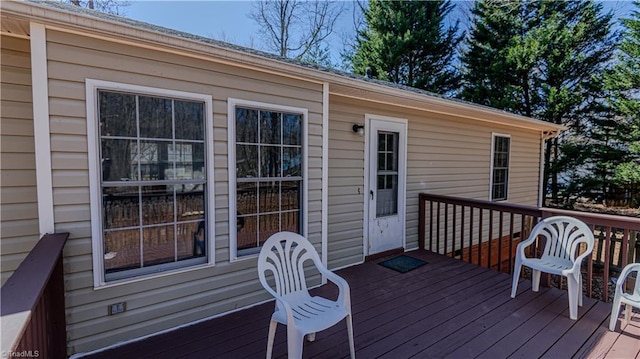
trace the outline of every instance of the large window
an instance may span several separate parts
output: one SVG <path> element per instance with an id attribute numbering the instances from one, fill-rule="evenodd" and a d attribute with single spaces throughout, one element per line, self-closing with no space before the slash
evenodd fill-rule
<path id="1" fill-rule="evenodd" d="M 212 216 L 208 212 L 209 190 L 207 180 L 208 161 L 206 127 L 207 102 L 200 99 L 181 98 L 129 91 L 121 89 L 95 87 L 97 127 L 96 136 L 98 151 L 99 203 L 91 206 L 100 206 L 101 264 L 104 275 L 102 282 L 106 282 L 208 262 L 207 220 Z"/>
<path id="2" fill-rule="evenodd" d="M 506 135 L 499 135 L 493 134 L 492 154 L 491 191 L 491 200 L 494 201 L 507 200 L 508 187 L 510 146 L 510 137 Z"/>
<path id="3" fill-rule="evenodd" d="M 229 182 L 234 202 L 231 205 L 235 218 L 231 218 L 231 238 L 232 258 L 258 253 L 261 246 L 271 235 L 280 231 L 289 231 L 302 234 L 304 170 L 305 161 L 303 144 L 305 116 L 304 112 L 276 109 L 254 104 L 238 103 L 230 107 L 230 126 L 235 134 L 235 138 L 230 139 L 230 151 L 236 150 L 229 157 L 235 157 L 234 172 Z"/>

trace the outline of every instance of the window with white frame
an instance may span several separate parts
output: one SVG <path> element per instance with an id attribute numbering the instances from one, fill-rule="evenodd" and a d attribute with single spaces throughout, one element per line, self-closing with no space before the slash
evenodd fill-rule
<path id="1" fill-rule="evenodd" d="M 204 263 L 208 261 L 207 220 L 214 215 L 207 210 L 210 192 L 207 181 L 208 161 L 212 160 L 208 150 L 207 111 L 210 111 L 210 99 L 203 95 L 191 97 L 187 94 L 118 84 L 91 84 L 93 91 L 88 100 L 95 101 L 97 122 L 94 133 L 99 164 L 94 166 L 97 177 L 95 189 L 99 203 L 91 205 L 100 207 L 100 246 L 103 252 L 98 254 L 103 273 L 102 283 Z"/>
<path id="2" fill-rule="evenodd" d="M 508 192 L 509 165 L 510 153 L 510 137 L 507 135 L 503 135 L 493 134 L 492 153 L 491 188 L 491 200 L 494 201 L 506 200 Z"/>
<path id="3" fill-rule="evenodd" d="M 263 243 L 272 235 L 280 231 L 303 233 L 303 198 L 305 157 L 303 144 L 306 115 L 305 110 L 287 109 L 260 104 L 239 102 L 230 104 L 229 125 L 236 138 L 230 138 L 231 161 L 235 161 L 235 173 L 230 172 L 231 205 L 236 218 L 230 218 L 232 257 L 240 257 L 258 253 Z"/>

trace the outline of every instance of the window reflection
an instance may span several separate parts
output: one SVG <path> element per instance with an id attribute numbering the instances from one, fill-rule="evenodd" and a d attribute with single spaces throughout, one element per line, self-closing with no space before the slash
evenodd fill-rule
<path id="1" fill-rule="evenodd" d="M 139 106 L 140 136 L 146 138 L 160 138 L 169 139 L 173 138 L 172 111 L 172 100 L 168 99 L 151 97 L 138 96 Z"/>
<path id="2" fill-rule="evenodd" d="M 235 111 L 236 119 L 236 207 L 237 211 L 236 248 L 240 256 L 254 253 L 269 236 L 281 230 L 285 230 L 300 233 L 300 220 L 302 185 L 302 168 L 303 164 L 302 141 L 303 115 L 237 107 Z"/>
<path id="3" fill-rule="evenodd" d="M 98 94 L 101 144 L 101 154 L 104 258 L 107 281 L 129 277 L 148 272 L 146 268 L 199 258 L 206 258 L 206 183 L 205 105 L 200 102 L 121 93 L 100 90 Z"/>

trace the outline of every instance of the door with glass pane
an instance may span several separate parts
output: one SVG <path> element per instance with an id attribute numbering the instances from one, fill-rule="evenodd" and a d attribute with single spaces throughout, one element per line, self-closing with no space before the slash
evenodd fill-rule
<path id="1" fill-rule="evenodd" d="M 401 120 L 379 119 L 369 119 L 368 144 L 369 148 L 368 163 L 368 186 L 369 192 L 367 197 L 368 215 L 368 255 L 404 247 L 405 236 L 406 148 L 406 122 Z"/>

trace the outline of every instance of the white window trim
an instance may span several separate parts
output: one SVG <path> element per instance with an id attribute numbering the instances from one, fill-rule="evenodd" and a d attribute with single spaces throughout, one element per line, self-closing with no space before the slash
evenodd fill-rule
<path id="1" fill-rule="evenodd" d="M 370 182 L 370 145 L 369 134 L 371 130 L 371 124 L 372 120 L 379 120 L 398 123 L 404 126 L 404 145 L 399 149 L 399 153 L 403 156 L 404 168 L 403 175 L 398 177 L 399 185 L 398 197 L 402 196 L 404 202 L 404 206 L 398 206 L 398 214 L 401 214 L 405 219 L 402 236 L 403 240 L 402 246 L 407 250 L 406 219 L 407 221 L 407 172 L 409 167 L 408 162 L 408 119 L 380 115 L 365 113 L 364 132 L 364 189 L 364 200 L 363 205 L 364 209 L 363 214 L 363 252 L 362 261 L 356 264 L 364 263 L 366 258 L 369 254 L 369 199 L 368 195 L 371 189 Z"/>
<path id="2" fill-rule="evenodd" d="M 507 176 L 507 187 L 504 199 L 496 200 L 493 199 L 493 182 L 494 166 L 495 144 L 495 138 L 498 137 L 510 138 L 509 145 L 508 173 L 510 173 L 511 167 L 512 145 L 511 134 L 505 134 L 492 132 L 491 143 L 490 169 L 489 176 L 489 191 L 488 195 L 489 201 L 496 202 L 500 202 L 507 201 L 509 197 L 509 191 L 510 175 Z"/>
<path id="3" fill-rule="evenodd" d="M 213 115 L 212 96 L 210 95 L 155 88 L 143 86 L 90 79 L 85 80 L 87 123 L 88 151 L 90 194 L 91 226 L 94 288 L 98 288 L 139 281 L 143 279 L 184 272 L 198 267 L 215 265 L 215 201 L 213 123 Z M 119 280 L 106 282 L 104 270 L 102 230 L 102 223 L 101 200 L 101 192 L 100 177 L 101 173 L 99 157 L 100 152 L 99 123 L 97 116 L 98 112 L 98 100 L 97 93 L 98 89 L 103 90 L 118 91 L 180 99 L 201 101 L 205 103 L 205 139 L 207 174 L 206 173 L 207 189 L 207 263 L 203 264 L 166 270 Z"/>
<path id="4" fill-rule="evenodd" d="M 236 200 L 235 196 L 237 183 L 236 182 L 236 153 L 235 148 L 236 144 L 235 109 L 237 106 L 254 108 L 262 110 L 271 110 L 275 111 L 301 114 L 303 117 L 302 132 L 302 156 L 303 160 L 302 177 L 302 183 L 303 187 L 301 203 L 302 203 L 302 235 L 308 238 L 308 126 L 308 109 L 251 101 L 233 98 L 228 98 L 227 104 L 228 130 L 228 168 L 229 190 L 229 258 L 230 262 L 252 259 L 257 257 L 259 253 L 238 257 L 237 252 L 237 234 L 235 230 L 237 213 Z"/>

